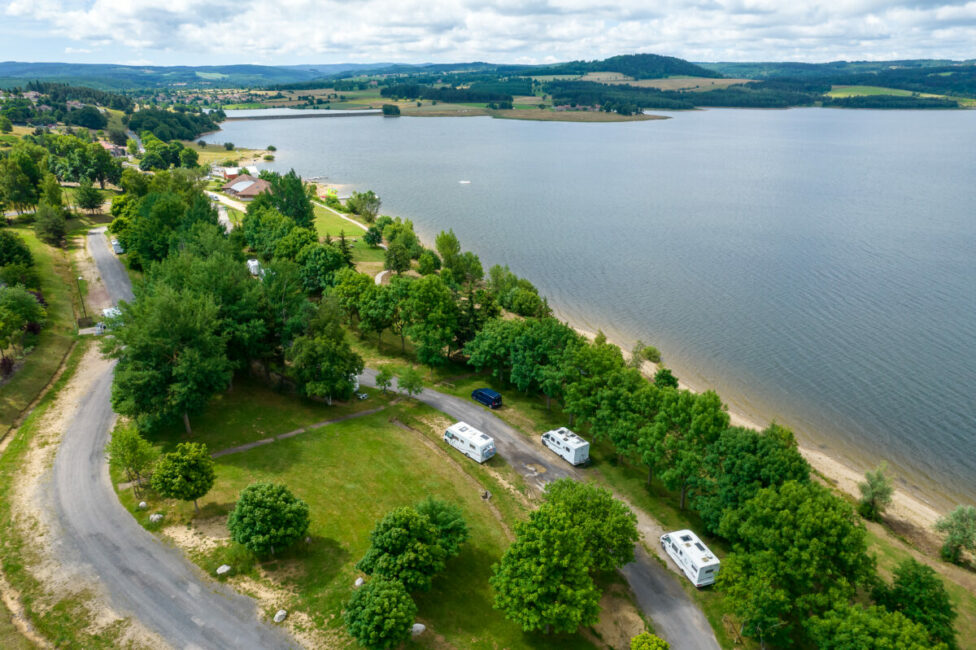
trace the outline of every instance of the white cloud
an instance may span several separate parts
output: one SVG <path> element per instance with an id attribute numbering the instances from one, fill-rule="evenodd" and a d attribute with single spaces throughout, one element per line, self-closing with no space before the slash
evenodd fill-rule
<path id="1" fill-rule="evenodd" d="M 198 55 L 201 63 L 217 60 L 259 60 L 277 63 L 296 61 L 453 61 L 477 59 L 518 62 L 595 58 L 636 51 L 675 55 L 694 60 L 830 60 L 848 58 L 929 57 L 970 58 L 976 41 L 976 0 L 814 0 L 792 3 L 773 0 L 586 0 L 278 0 L 272 3 L 255 0 L 12 0 L 6 4 L 6 15 L 40 24 L 61 37 L 84 43 L 108 43 L 162 59 L 173 53 Z M 82 53 L 85 48 L 66 48 L 66 53 Z"/>

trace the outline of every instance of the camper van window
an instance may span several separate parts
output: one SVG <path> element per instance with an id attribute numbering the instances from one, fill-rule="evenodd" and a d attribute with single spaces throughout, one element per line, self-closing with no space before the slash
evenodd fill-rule
<path id="1" fill-rule="evenodd" d="M 696 542 L 695 544 L 696 546 L 700 551 L 705 552 L 706 550 L 704 546 L 699 542 Z"/>
<path id="2" fill-rule="evenodd" d="M 683 542 L 689 542 L 691 541 L 691 537 L 687 535 L 683 535 L 685 536 L 681 536 L 680 540 Z"/>

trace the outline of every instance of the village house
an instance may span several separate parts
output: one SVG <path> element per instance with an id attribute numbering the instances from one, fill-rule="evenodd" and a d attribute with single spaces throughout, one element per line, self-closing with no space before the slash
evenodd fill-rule
<path id="1" fill-rule="evenodd" d="M 270 189 L 270 184 L 265 180 L 251 176 L 247 174 L 241 174 L 233 179 L 222 187 L 222 190 L 229 195 L 233 196 L 242 200 L 250 200 L 254 198 L 258 195 Z"/>

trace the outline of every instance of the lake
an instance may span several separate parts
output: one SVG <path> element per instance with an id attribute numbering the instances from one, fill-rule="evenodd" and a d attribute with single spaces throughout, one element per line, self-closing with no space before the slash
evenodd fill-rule
<path id="1" fill-rule="evenodd" d="M 812 108 L 787 110 L 715 110 L 674 113 L 669 120 L 598 124 L 514 121 L 478 117 L 309 119 L 230 122 L 204 140 L 258 148 L 278 146 L 273 168 L 376 191 L 383 199 L 382 212 L 411 218 L 427 243 L 440 229 L 454 228 L 464 247 L 478 253 L 485 267 L 501 262 L 537 284 L 563 319 L 627 345 L 638 338 L 658 346 L 676 374 L 695 388 L 715 388 L 725 400 L 754 418 L 792 426 L 801 440 L 863 469 L 885 458 L 903 486 L 942 509 L 976 494 L 976 111 L 850 111 Z"/>

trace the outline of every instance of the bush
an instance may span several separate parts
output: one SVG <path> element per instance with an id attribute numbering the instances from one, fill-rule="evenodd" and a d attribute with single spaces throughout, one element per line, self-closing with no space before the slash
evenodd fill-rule
<path id="1" fill-rule="evenodd" d="M 267 154 L 263 156 L 263 160 L 268 161 L 273 161 L 275 160 L 275 156 L 271 154 Z"/>
<path id="2" fill-rule="evenodd" d="M 41 203 L 38 207 L 36 213 L 36 220 L 35 231 L 40 239 L 53 246 L 60 246 L 61 243 L 66 233 L 66 221 L 62 211 L 45 203 Z"/>
<path id="3" fill-rule="evenodd" d="M 244 489 L 228 519 L 228 524 L 233 540 L 258 555 L 272 554 L 288 546 L 306 534 L 309 526 L 309 506 L 302 500 L 294 496 L 285 486 L 271 483 L 256 483 Z"/>
<path id="4" fill-rule="evenodd" d="M 273 145 L 269 145 L 266 149 L 268 150 L 266 151 L 271 151 L 273 152 L 277 150 L 277 148 Z"/>
<path id="5" fill-rule="evenodd" d="M 235 149 L 235 147 L 234 143 L 229 142 L 225 142 L 223 146 L 227 151 L 231 151 Z"/>

